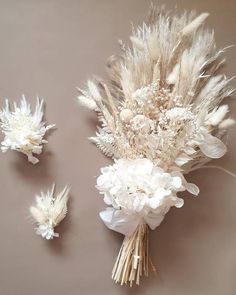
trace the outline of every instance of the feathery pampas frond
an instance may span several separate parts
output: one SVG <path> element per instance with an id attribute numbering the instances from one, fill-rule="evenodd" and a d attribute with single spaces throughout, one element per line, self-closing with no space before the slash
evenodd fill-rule
<path id="1" fill-rule="evenodd" d="M 59 234 L 54 232 L 54 228 L 64 219 L 67 213 L 67 203 L 68 201 L 70 188 L 66 186 L 59 194 L 55 196 L 55 184 L 53 184 L 52 189 L 46 193 L 41 192 L 41 195 L 36 195 L 36 205 L 30 207 L 30 213 L 37 223 L 36 233 L 44 238 L 48 240 L 52 239 L 55 237 L 59 237 Z"/>
<path id="2" fill-rule="evenodd" d="M 113 272 L 113 277 L 116 282 L 132 285 L 133 281 L 139 284 L 140 276 L 148 273 L 146 241 L 148 227 L 155 229 L 172 206 L 179 207 L 183 206 L 183 200 L 177 197 L 177 193 L 186 190 L 195 195 L 199 193 L 198 187 L 186 181 L 183 175 L 213 159 L 221 158 L 228 150 L 221 139 L 227 128 L 234 124 L 234 120 L 228 117 L 228 105 L 219 105 L 224 98 L 231 96 L 234 90 L 228 86 L 230 80 L 219 72 L 224 61 L 221 56 L 224 50 L 217 51 L 214 39 L 214 33 L 202 27 L 209 14 L 205 13 L 198 16 L 193 12 L 171 16 L 169 12 L 151 7 L 150 21 L 135 29 L 130 39 L 132 44 L 130 48 L 122 43 L 122 52 L 121 56 L 111 58 L 108 63 L 109 84 L 99 81 L 88 81 L 87 90 L 80 90 L 79 103 L 97 112 L 101 126 L 92 140 L 105 155 L 115 159 L 114 165 L 102 168 L 97 181 L 97 187 L 104 198 L 105 203 L 110 207 L 100 213 L 101 218 L 110 229 L 120 232 L 126 236 Z"/>
<path id="3" fill-rule="evenodd" d="M 44 138 L 45 134 L 51 129 L 55 127 L 55 124 L 45 126 L 45 122 L 42 122 L 43 116 L 43 107 L 44 101 L 37 98 L 37 102 L 36 104 L 35 111 L 32 115 L 30 104 L 26 100 L 25 96 L 23 95 L 19 107 L 14 101 L 14 110 L 11 112 L 9 102 L 7 99 L 5 107 L 0 112 L 0 124 L 2 131 L 5 135 L 5 137 L 1 144 L 2 145 L 1 149 L 3 153 L 10 149 L 18 151 L 24 154 L 28 157 L 28 161 L 34 164 L 38 163 L 40 161 L 32 154 L 41 154 L 43 148 L 43 144 L 48 143 Z"/>

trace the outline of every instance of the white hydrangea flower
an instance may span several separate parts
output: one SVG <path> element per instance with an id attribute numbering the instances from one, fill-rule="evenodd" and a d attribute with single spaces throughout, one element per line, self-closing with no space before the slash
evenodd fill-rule
<path id="1" fill-rule="evenodd" d="M 33 218 L 34 218 L 38 225 L 36 229 L 36 233 L 44 238 L 48 240 L 52 239 L 55 237 L 59 237 L 59 234 L 54 232 L 54 228 L 64 219 L 67 213 L 67 203 L 69 196 L 69 191 L 70 189 L 66 186 L 58 195 L 54 196 L 55 186 L 53 184 L 52 190 L 44 194 L 42 191 L 41 194 L 36 196 L 36 205 L 30 207 L 30 212 Z"/>
<path id="2" fill-rule="evenodd" d="M 42 152 L 43 144 L 48 142 L 44 139 L 45 133 L 56 125 L 54 124 L 46 126 L 45 122 L 42 122 L 43 116 L 43 105 L 44 101 L 38 98 L 36 106 L 34 113 L 31 112 L 30 104 L 26 100 L 25 96 L 23 95 L 19 107 L 14 101 L 14 110 L 11 112 L 8 100 L 6 100 L 6 106 L 0 112 L 0 124 L 2 131 L 5 135 L 5 137 L 1 144 L 1 148 L 2 152 L 6 152 L 10 149 L 18 151 L 24 154 L 28 157 L 28 161 L 34 164 L 38 163 L 39 161 L 33 154 L 39 155 Z"/>
<path id="3" fill-rule="evenodd" d="M 174 206 L 178 208 L 182 207 L 184 203 L 183 199 L 177 197 L 177 193 L 186 190 L 196 195 L 200 192 L 196 185 L 188 183 L 180 172 L 167 173 L 162 169 L 155 166 L 151 160 L 147 159 L 137 159 L 133 160 L 123 159 L 118 159 L 112 166 L 108 166 L 101 169 L 101 174 L 97 180 L 97 188 L 104 196 L 105 204 L 113 206 L 116 210 L 121 210 L 126 214 L 130 215 L 135 214 L 140 214 L 144 216 L 150 214 L 155 214 L 158 218 L 163 216 L 169 211 L 170 207 Z"/>

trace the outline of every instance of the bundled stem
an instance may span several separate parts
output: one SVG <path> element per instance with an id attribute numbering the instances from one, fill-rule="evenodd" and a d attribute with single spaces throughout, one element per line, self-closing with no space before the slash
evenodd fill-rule
<path id="1" fill-rule="evenodd" d="M 149 255 L 148 248 L 148 227 L 146 224 L 142 224 L 137 227 L 135 232 L 129 237 L 125 237 L 121 247 L 112 272 L 112 277 L 116 283 L 122 284 L 128 284 L 132 287 L 134 281 L 138 286 L 140 282 L 140 277 L 144 275 L 148 277 L 149 264 L 150 262 L 154 271 L 155 269 L 151 262 Z"/>

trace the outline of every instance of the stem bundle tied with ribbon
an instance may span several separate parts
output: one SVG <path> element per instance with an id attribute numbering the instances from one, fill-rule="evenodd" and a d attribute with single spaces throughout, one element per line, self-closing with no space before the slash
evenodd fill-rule
<path id="1" fill-rule="evenodd" d="M 148 276 L 149 266 L 150 259 L 148 249 L 148 226 L 145 224 L 140 224 L 137 228 L 133 234 L 129 237 L 125 237 L 120 250 L 113 269 L 112 273 L 112 277 L 116 283 L 120 283 L 121 285 L 129 283 L 131 287 L 134 281 L 139 284 L 141 275 Z"/>
<path id="2" fill-rule="evenodd" d="M 158 227 L 171 207 L 181 208 L 184 202 L 180 195 L 185 190 L 195 196 L 199 194 L 199 188 L 194 184 L 186 181 L 185 174 L 202 167 L 212 159 L 220 158 L 228 151 L 222 139 L 230 126 L 234 124 L 234 120 L 226 116 L 229 110 L 228 105 L 219 105 L 223 99 L 230 96 L 234 91 L 228 85 L 230 79 L 218 73 L 223 61 L 221 57 L 224 50 L 216 51 L 214 35 L 202 26 L 208 14 L 204 13 L 198 16 L 193 12 L 171 17 L 170 12 L 152 7 L 150 13 L 148 22 L 134 30 L 131 37 L 132 47 L 127 47 L 120 41 L 122 54 L 117 57 L 111 57 L 108 62 L 108 73 L 111 81 L 107 84 L 101 80 L 93 81 L 89 80 L 87 90 L 78 89 L 80 93 L 78 99 L 81 104 L 97 112 L 101 124 L 95 137 L 90 138 L 103 153 L 114 160 L 113 164 L 102 168 L 96 186 L 108 207 L 100 213 L 100 217 L 109 229 L 119 232 L 125 236 L 112 273 L 112 278 L 119 284 L 139 284 L 141 275 L 148 276 L 148 267 L 151 263 L 148 251 L 148 230 Z"/>

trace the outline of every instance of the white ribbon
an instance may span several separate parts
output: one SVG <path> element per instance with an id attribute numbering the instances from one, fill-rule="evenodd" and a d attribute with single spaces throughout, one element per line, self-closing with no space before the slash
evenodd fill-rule
<path id="1" fill-rule="evenodd" d="M 143 223 L 148 224 L 149 227 L 153 230 L 158 226 L 159 226 L 163 219 L 164 219 L 164 215 L 150 213 L 147 215 L 142 215 L 138 213 L 130 215 L 126 214 L 121 210 L 115 209 L 111 207 L 109 207 L 105 210 L 100 212 L 100 217 L 103 221 L 106 226 L 110 229 L 118 232 L 121 233 L 126 236 L 130 236 L 136 229 L 138 225 Z"/>

